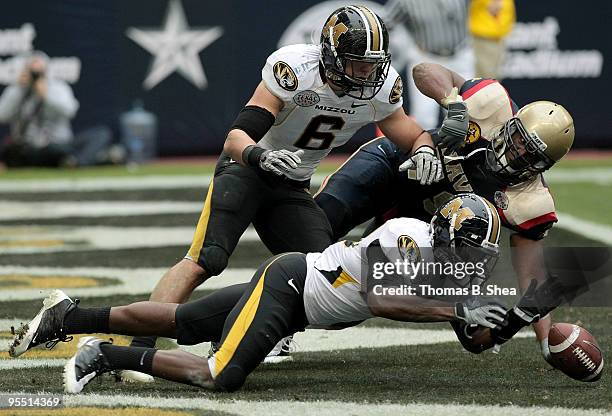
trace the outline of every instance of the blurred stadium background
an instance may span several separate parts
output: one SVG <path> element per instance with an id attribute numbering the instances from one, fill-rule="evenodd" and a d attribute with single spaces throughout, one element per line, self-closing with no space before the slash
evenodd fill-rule
<path id="1" fill-rule="evenodd" d="M 158 158 L 135 169 L 117 166 L 76 169 L 24 169 L 0 171 L 0 392 L 61 392 L 61 365 L 74 351 L 76 341 L 17 360 L 8 360 L 7 347 L 11 327 L 35 314 L 47 289 L 60 287 L 89 305 L 115 304 L 143 300 L 166 268 L 182 257 L 190 240 L 226 130 L 258 82 L 265 57 L 280 45 L 308 41 L 321 26 L 313 16 L 322 19 L 341 2 L 226 1 L 168 0 L 56 0 L 52 2 L 24 0 L 6 5 L 8 12 L 0 14 L 0 85 L 6 85 L 19 73 L 19 56 L 35 48 L 50 54 L 54 71 L 71 83 L 82 106 L 74 122 L 75 130 L 99 123 L 111 126 L 120 139 L 118 120 L 137 98 L 159 119 Z M 300 347 L 294 362 L 257 370 L 240 393 L 230 396 L 159 381 L 150 385 L 124 385 L 107 377 L 91 384 L 88 394 L 65 399 L 70 407 L 52 414 L 174 415 L 179 414 L 342 414 L 479 414 L 598 415 L 612 412 L 612 386 L 609 375 L 593 385 L 579 383 L 550 368 L 540 357 L 534 339 L 527 333 L 505 346 L 501 354 L 465 354 L 445 325 L 402 325 L 375 319 L 365 325 L 331 335 L 314 331 L 296 336 Z M 612 245 L 612 164 L 610 132 L 612 128 L 607 102 L 612 82 L 608 61 L 611 47 L 605 20 L 610 14 L 609 1 L 553 2 L 518 1 L 516 30 L 510 37 L 504 84 L 518 104 L 544 98 L 561 102 L 575 117 L 577 136 L 573 152 L 547 174 L 561 220 L 546 242 L 550 245 Z M 134 29 L 166 32 L 173 42 L 169 22 L 174 22 L 176 30 L 199 31 L 199 49 L 190 62 L 160 77 L 154 70 L 154 56 L 133 40 Z M 248 280 L 254 268 L 269 254 L 249 229 L 223 275 L 206 283 L 194 297 L 231 282 Z M 555 312 L 555 321 L 580 323 L 597 337 L 607 359 L 612 352 L 612 311 L 608 308 L 564 308 Z M 313 188 L 353 150 L 375 132 L 372 125 L 320 167 Z M 162 348 L 178 348 L 173 342 L 164 341 Z M 32 410 L 29 414 L 48 414 L 48 410 Z M 194 350 L 205 355 L 207 345 Z M 129 340 L 113 335 L 118 344 Z"/>

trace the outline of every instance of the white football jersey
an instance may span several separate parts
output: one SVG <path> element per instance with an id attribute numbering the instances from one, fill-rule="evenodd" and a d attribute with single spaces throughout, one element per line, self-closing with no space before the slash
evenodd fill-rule
<path id="1" fill-rule="evenodd" d="M 319 45 L 298 44 L 283 47 L 269 56 L 262 71 L 262 79 L 268 89 L 283 102 L 284 106 L 276 118 L 275 123 L 257 144 L 266 149 L 287 149 L 291 151 L 303 149 L 302 163 L 298 167 L 286 174 L 292 180 L 309 180 L 321 160 L 335 147 L 343 145 L 353 136 L 358 129 L 370 123 L 382 120 L 402 106 L 402 81 L 396 70 L 391 67 L 382 89 L 371 100 L 359 100 L 346 96 L 339 97 L 321 77 L 319 63 L 321 53 Z"/>
<path id="2" fill-rule="evenodd" d="M 430 260 L 431 250 L 421 250 L 433 247 L 429 224 L 413 218 L 397 218 L 388 221 L 372 233 L 357 243 L 341 241 L 330 246 L 321 253 L 308 253 L 307 258 L 307 274 L 304 292 L 304 301 L 305 311 L 311 328 L 332 328 L 340 324 L 364 320 L 373 317 L 366 303 L 366 275 L 368 270 L 366 250 L 372 242 L 377 240 L 390 262 L 401 261 L 408 256 L 415 262 L 424 257 L 425 262 Z"/>

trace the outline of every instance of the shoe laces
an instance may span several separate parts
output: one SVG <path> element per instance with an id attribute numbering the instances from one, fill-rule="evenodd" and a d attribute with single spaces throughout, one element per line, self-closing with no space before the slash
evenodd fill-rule
<path id="1" fill-rule="evenodd" d="M 284 338 L 281 347 L 281 351 L 285 353 L 292 353 L 297 351 L 299 347 L 297 343 L 293 338 L 293 336 L 289 336 L 291 337 Z"/>
<path id="2" fill-rule="evenodd" d="M 63 328 L 62 328 L 59 333 L 60 334 L 56 333 L 53 334 L 54 338 L 50 340 L 45 343 L 45 347 L 48 349 L 52 349 L 60 342 L 70 342 L 75 338 L 71 335 L 65 335 L 63 332 Z M 78 299 L 75 299 L 73 304 L 76 308 L 80 302 L 80 299 L 76 298 Z"/>
<path id="3" fill-rule="evenodd" d="M 63 334 L 59 334 L 58 337 L 45 343 L 45 347 L 48 349 L 52 349 L 60 342 L 68 342 L 72 341 L 74 337 L 72 335 L 68 336 L 67 336 Z"/>

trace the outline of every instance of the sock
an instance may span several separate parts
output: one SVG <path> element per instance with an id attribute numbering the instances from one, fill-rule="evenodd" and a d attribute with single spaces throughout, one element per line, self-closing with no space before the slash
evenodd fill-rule
<path id="1" fill-rule="evenodd" d="M 153 348 L 117 346 L 110 344 L 101 344 L 100 349 L 107 359 L 110 365 L 111 369 L 126 370 L 132 370 L 148 374 L 151 374 L 153 358 L 157 350 Z"/>
<path id="2" fill-rule="evenodd" d="M 139 336 L 133 338 L 131 343 L 130 346 L 135 347 L 155 348 L 157 337 L 153 336 Z"/>
<path id="3" fill-rule="evenodd" d="M 83 308 L 77 307 L 67 314 L 64 320 L 63 326 L 66 334 L 99 333 L 108 333 L 109 329 L 109 325 L 110 307 L 92 308 Z"/>

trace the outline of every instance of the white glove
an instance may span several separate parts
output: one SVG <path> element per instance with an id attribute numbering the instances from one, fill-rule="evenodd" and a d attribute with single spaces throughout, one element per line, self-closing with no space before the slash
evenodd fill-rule
<path id="1" fill-rule="evenodd" d="M 462 96 L 460 96 L 458 92 L 459 92 L 457 87 L 453 87 L 450 92 L 448 96 L 447 96 L 441 100 L 441 104 L 444 108 L 448 108 L 448 104 L 459 102 L 463 102 Z"/>
<path id="2" fill-rule="evenodd" d="M 268 150 L 263 153 L 259 161 L 259 167 L 263 170 L 275 173 L 277 175 L 281 176 L 290 171 L 298 167 L 301 162 L 301 157 L 304 153 L 304 150 L 298 150 L 294 152 L 284 149 L 278 150 Z"/>
<path id="3" fill-rule="evenodd" d="M 455 306 L 455 314 L 457 318 L 468 324 L 482 325 L 483 327 L 494 328 L 504 322 L 507 311 L 499 305 L 490 304 L 477 306 L 470 309 L 469 307 L 462 303 L 457 303 Z"/>
<path id="4" fill-rule="evenodd" d="M 435 155 L 434 149 L 427 145 L 423 145 L 416 150 L 412 157 L 399 166 L 399 171 L 402 172 L 407 171 L 408 178 L 420 181 L 420 185 L 429 185 L 434 182 L 437 182 L 443 178 L 442 165 L 440 160 Z"/>

